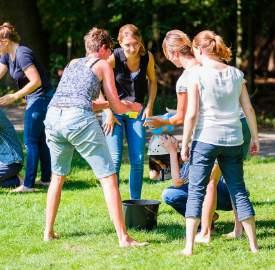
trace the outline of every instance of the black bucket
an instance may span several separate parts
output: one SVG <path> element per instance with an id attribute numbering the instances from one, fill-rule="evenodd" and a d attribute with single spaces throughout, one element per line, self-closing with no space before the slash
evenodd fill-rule
<path id="1" fill-rule="evenodd" d="M 126 226 L 128 228 L 151 230 L 157 226 L 157 218 L 160 201 L 154 200 L 125 200 L 121 203 L 123 204 L 123 208 Z"/>

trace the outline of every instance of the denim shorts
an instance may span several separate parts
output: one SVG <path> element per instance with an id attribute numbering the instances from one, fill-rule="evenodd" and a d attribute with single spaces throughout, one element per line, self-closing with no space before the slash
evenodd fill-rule
<path id="1" fill-rule="evenodd" d="M 46 140 L 49 150 L 50 148 L 52 172 L 58 175 L 69 175 L 74 150 L 75 148 L 88 163 L 92 169 L 96 177 L 100 179 L 114 174 L 115 172 L 111 156 L 108 149 L 103 132 L 95 115 L 93 112 L 78 108 L 65 108 L 49 107 L 44 124 L 45 124 Z"/>

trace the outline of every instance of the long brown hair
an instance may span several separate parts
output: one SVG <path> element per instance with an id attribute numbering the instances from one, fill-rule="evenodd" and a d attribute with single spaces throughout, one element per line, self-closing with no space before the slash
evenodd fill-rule
<path id="1" fill-rule="evenodd" d="M 143 40 L 140 32 L 138 28 L 138 27 L 133 24 L 125 24 L 127 25 L 123 25 L 119 30 L 117 41 L 118 39 L 119 43 L 121 43 L 123 42 L 123 38 L 126 37 L 130 36 L 137 40 L 140 44 L 141 45 L 140 47 L 139 54 L 141 55 L 145 54 L 145 48 Z"/>
<path id="2" fill-rule="evenodd" d="M 18 33 L 16 31 L 14 26 L 8 22 L 6 22 L 1 25 L 0 26 L 0 39 L 7 39 L 13 42 L 18 43 L 20 42 L 20 37 Z"/>
<path id="3" fill-rule="evenodd" d="M 196 48 L 199 47 L 203 49 L 209 56 L 213 56 L 217 57 L 226 62 L 229 62 L 231 59 L 232 53 L 230 48 L 226 46 L 221 36 L 217 35 L 215 32 L 208 30 L 204 30 L 197 34 L 194 38 L 192 44 L 192 46 Z"/>

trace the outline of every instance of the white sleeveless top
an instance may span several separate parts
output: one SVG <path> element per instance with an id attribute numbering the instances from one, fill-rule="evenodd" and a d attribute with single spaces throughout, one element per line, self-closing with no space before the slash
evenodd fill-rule
<path id="1" fill-rule="evenodd" d="M 189 82 L 192 81 L 192 74 L 197 71 L 195 70 L 199 67 L 196 65 L 185 69 L 179 78 L 176 83 L 176 93 L 183 93 L 187 92 L 189 86 Z"/>
<path id="2" fill-rule="evenodd" d="M 195 73 L 193 73 L 192 80 L 199 83 L 200 101 L 199 115 L 197 121 L 195 131 L 193 136 L 193 140 L 216 145 L 229 146 L 235 146 L 243 144 L 243 139 L 242 128 L 240 120 L 240 106 L 239 99 L 244 81 L 242 72 L 237 68 L 230 66 L 222 70 L 218 70 L 210 67 L 202 67 L 197 68 Z"/>

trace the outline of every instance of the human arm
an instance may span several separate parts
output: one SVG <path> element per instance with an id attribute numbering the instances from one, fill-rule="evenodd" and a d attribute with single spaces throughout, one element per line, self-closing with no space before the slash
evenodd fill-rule
<path id="1" fill-rule="evenodd" d="M 38 71 L 34 65 L 31 65 L 25 69 L 24 72 L 29 81 L 23 88 L 12 94 L 8 94 L 0 98 L 0 105 L 3 106 L 8 105 L 25 96 L 31 93 L 41 86 L 41 79 L 39 74 Z"/>
<path id="2" fill-rule="evenodd" d="M 0 63 L 0 79 L 2 79 L 7 72 L 8 70 L 7 66 L 4 64 Z"/>
<path id="3" fill-rule="evenodd" d="M 111 54 L 107 60 L 107 61 L 111 66 L 114 70 L 115 67 L 115 58 L 114 54 Z"/>
<path id="4" fill-rule="evenodd" d="M 183 161 L 187 161 L 189 158 L 189 144 L 191 140 L 192 134 L 195 127 L 197 117 L 199 110 L 199 90 L 198 86 L 195 82 L 188 90 L 188 96 L 187 109 L 184 121 L 184 125 L 182 141 L 182 145 L 181 156 Z"/>
<path id="5" fill-rule="evenodd" d="M 187 103 L 187 93 L 185 92 L 180 92 L 182 93 L 177 93 L 177 107 L 176 114 L 171 117 L 167 119 L 164 119 L 160 117 L 157 117 L 149 118 L 145 125 L 153 128 L 157 128 L 161 127 L 165 125 L 179 125 L 183 124 L 184 118 L 186 113 Z"/>
<path id="6" fill-rule="evenodd" d="M 93 70 L 102 81 L 104 94 L 109 102 L 110 106 L 114 112 L 119 114 L 128 112 L 129 111 L 135 111 L 139 112 L 142 108 L 141 104 L 137 103 L 134 103 L 126 101 L 121 102 L 118 96 L 116 87 L 115 86 L 114 74 L 112 69 L 110 65 L 107 61 L 101 60 L 93 66 Z"/>
<path id="7" fill-rule="evenodd" d="M 147 72 L 146 72 L 148 79 L 148 101 L 146 106 L 143 112 L 142 119 L 144 119 L 151 116 L 153 111 L 153 108 L 156 96 L 157 90 L 157 81 L 155 67 L 155 63 L 154 58 L 151 52 L 148 52 L 149 58 L 148 64 L 147 67 Z"/>
<path id="8" fill-rule="evenodd" d="M 104 96 L 103 95 L 101 91 L 98 98 L 98 99 L 92 101 L 92 110 L 95 112 L 107 109 L 108 107 L 109 109 L 109 102 L 105 100 Z"/>
<path id="9" fill-rule="evenodd" d="M 178 150 L 178 143 L 176 139 L 175 138 L 168 135 L 164 136 L 161 136 L 160 138 L 160 142 L 167 151 L 169 152 L 170 156 L 170 162 L 171 174 L 173 186 L 177 187 L 181 186 L 185 181 L 184 180 L 180 178 L 180 171 L 178 157 L 177 148 Z"/>
<path id="10" fill-rule="evenodd" d="M 114 115 L 111 109 L 107 108 L 109 109 L 105 109 L 104 111 L 106 118 L 104 119 L 103 128 L 104 134 L 107 135 L 109 134 L 112 135 L 115 123 L 116 124 L 121 125 L 121 124 Z"/>
<path id="11" fill-rule="evenodd" d="M 248 125 L 250 130 L 251 136 L 250 150 L 251 154 L 256 154 L 258 153 L 260 149 L 258 136 L 258 132 L 256 118 L 255 112 L 252 105 L 251 104 L 249 96 L 245 84 L 243 84 L 241 93 L 240 98 L 240 103 L 244 113 L 245 113 Z"/>

